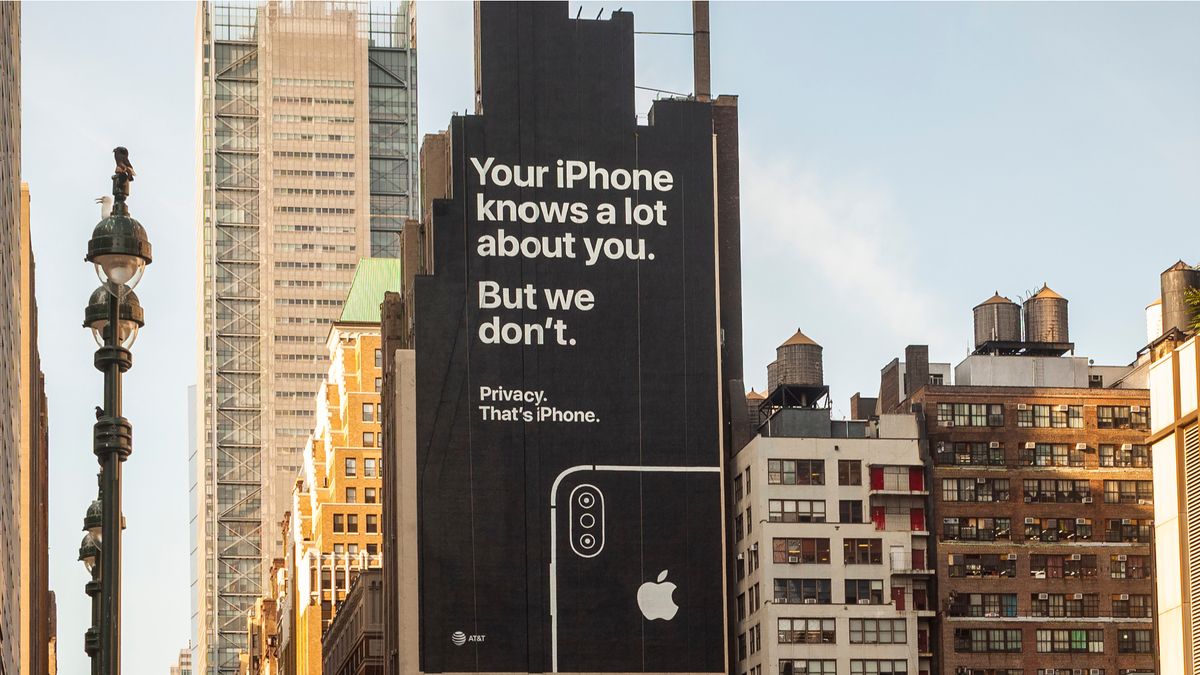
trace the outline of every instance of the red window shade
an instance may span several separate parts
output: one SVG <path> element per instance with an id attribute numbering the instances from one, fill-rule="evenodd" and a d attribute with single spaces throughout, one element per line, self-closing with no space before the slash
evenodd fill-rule
<path id="1" fill-rule="evenodd" d="M 909 489 L 915 491 L 924 491 L 924 470 L 920 467 L 910 467 L 909 472 Z"/>
<path id="2" fill-rule="evenodd" d="M 876 530 L 884 530 L 886 527 L 886 512 L 885 507 L 878 506 L 871 508 L 871 519 L 875 526 Z"/>
<path id="3" fill-rule="evenodd" d="M 910 510 L 910 526 L 913 531 L 925 531 L 925 513 L 923 508 L 915 508 Z"/>
<path id="4" fill-rule="evenodd" d="M 884 472 L 883 467 L 871 467 L 870 472 L 871 490 L 880 490 L 884 489 Z"/>
<path id="5" fill-rule="evenodd" d="M 892 598 L 896 611 L 904 611 L 905 607 L 905 589 L 902 587 L 892 587 Z"/>
<path id="6" fill-rule="evenodd" d="M 922 549 L 914 549 L 912 552 L 912 565 L 913 569 L 919 569 L 917 570 L 925 569 L 926 551 Z"/>

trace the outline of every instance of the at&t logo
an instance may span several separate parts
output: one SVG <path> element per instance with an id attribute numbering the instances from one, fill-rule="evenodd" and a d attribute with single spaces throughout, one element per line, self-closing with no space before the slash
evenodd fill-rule
<path id="1" fill-rule="evenodd" d="M 461 631 L 456 631 L 451 634 L 451 641 L 456 646 L 462 646 L 468 642 L 475 643 L 481 643 L 485 641 L 487 635 L 479 634 L 468 635 Z"/>

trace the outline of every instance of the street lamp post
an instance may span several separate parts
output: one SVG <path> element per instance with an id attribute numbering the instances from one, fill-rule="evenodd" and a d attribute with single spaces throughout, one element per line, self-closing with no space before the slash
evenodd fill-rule
<path id="1" fill-rule="evenodd" d="M 112 178 L 114 203 L 111 213 L 97 224 L 88 245 L 87 261 L 93 263 L 102 284 L 92 294 L 85 312 L 84 326 L 91 329 L 99 346 L 94 357 L 94 366 L 104 374 L 104 406 L 96 409 L 93 448 L 101 468 L 99 530 L 93 529 L 96 523 L 90 508 L 84 527 L 89 530 L 81 547 L 80 559 L 88 564 L 85 553 L 97 548 L 99 565 L 89 565 L 94 580 L 88 585 L 89 594 L 98 589 L 99 599 L 97 616 L 95 652 L 89 651 L 93 661 L 93 672 L 104 675 L 120 675 L 122 494 L 121 489 L 121 469 L 132 448 L 132 426 L 122 414 L 122 376 L 132 365 L 131 347 L 143 322 L 143 311 L 133 290 L 151 259 L 151 248 L 143 226 L 130 216 L 126 201 L 134 174 L 125 148 L 117 148 L 117 168 Z M 85 637 L 85 650 L 92 645 L 90 631 Z"/>

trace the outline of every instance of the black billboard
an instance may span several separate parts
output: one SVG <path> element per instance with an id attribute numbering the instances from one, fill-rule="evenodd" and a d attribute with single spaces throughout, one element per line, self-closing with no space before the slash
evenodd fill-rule
<path id="1" fill-rule="evenodd" d="M 482 114 L 452 118 L 452 198 L 433 203 L 434 275 L 416 279 L 417 457 L 421 671 L 426 672 L 725 672 L 725 652 L 718 298 L 712 105 L 690 100 L 658 100 L 647 124 L 638 125 L 634 106 L 633 15 L 617 11 L 606 21 L 572 20 L 566 3 L 477 4 Z"/>

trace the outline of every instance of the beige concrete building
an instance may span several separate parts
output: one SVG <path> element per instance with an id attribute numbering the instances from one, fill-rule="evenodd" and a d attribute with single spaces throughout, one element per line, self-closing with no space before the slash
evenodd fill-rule
<path id="1" fill-rule="evenodd" d="M 283 545 L 275 526 L 290 503 L 292 482 L 304 465 L 302 452 L 311 430 L 312 400 L 330 368 L 325 343 L 361 256 L 397 256 L 403 220 L 415 214 L 416 67 L 411 5 L 405 2 L 369 3 L 200 2 L 197 17 L 198 144 L 200 212 L 197 219 L 200 331 L 195 416 L 197 435 L 193 456 L 193 641 L 196 646 L 196 668 L 207 674 L 236 672 L 238 653 L 246 645 L 244 618 L 264 589 L 264 573 Z"/>
<path id="2" fill-rule="evenodd" d="M 1200 491 L 1200 422 L 1197 417 L 1200 398 L 1200 333 L 1196 330 L 1200 317 L 1188 303 L 1186 293 L 1200 294 L 1200 270 L 1180 262 L 1162 273 L 1162 302 L 1148 308 L 1148 331 L 1149 345 L 1142 355 L 1150 360 L 1151 427 L 1148 442 L 1151 447 L 1155 498 L 1154 524 L 1158 674 L 1193 675 L 1200 665 Z"/>
<path id="3" fill-rule="evenodd" d="M 925 514 L 928 497 L 916 415 L 883 415 L 871 420 L 831 420 L 827 387 L 822 384 L 821 347 L 799 332 L 779 347 L 777 360 L 768 367 L 769 393 L 748 396 L 756 434 L 734 457 L 732 468 L 733 503 L 735 660 L 737 675 L 885 675 L 931 673 L 929 640 L 933 618 L 931 579 L 934 575 Z"/>

